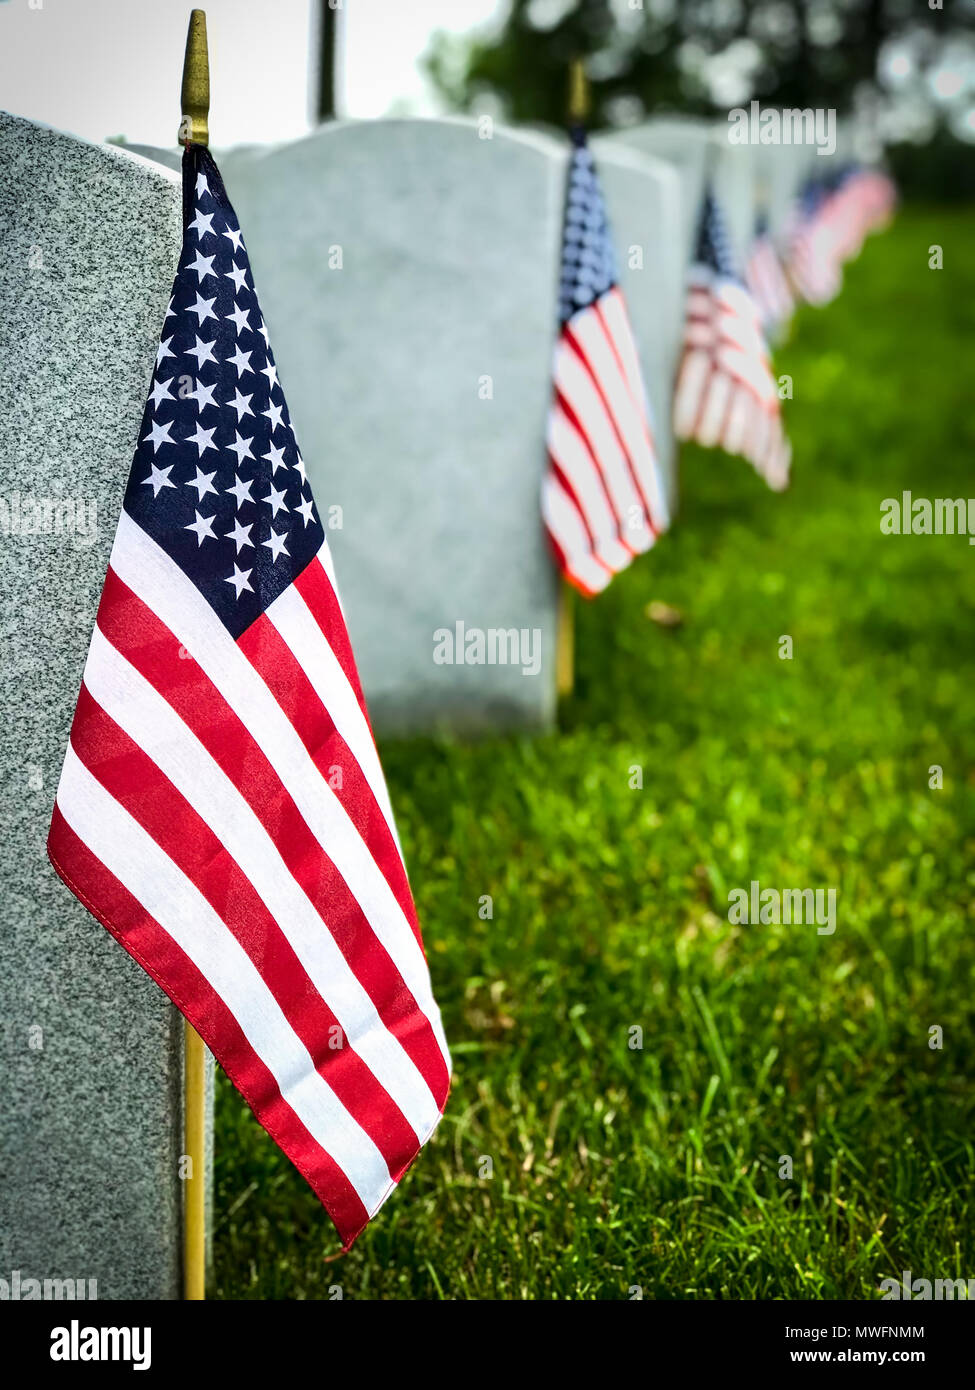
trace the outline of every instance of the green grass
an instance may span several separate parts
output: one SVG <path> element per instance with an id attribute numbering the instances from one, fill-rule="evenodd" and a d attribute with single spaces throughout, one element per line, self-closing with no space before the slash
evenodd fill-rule
<path id="1" fill-rule="evenodd" d="M 673 533 L 594 604 L 578 606 L 577 686 L 556 736 L 455 746 L 416 741 L 382 750 L 456 1068 L 452 1096 L 439 1133 L 349 1256 L 326 1264 L 338 1242 L 316 1200 L 224 1081 L 218 1090 L 215 1295 L 239 1298 L 322 1298 L 338 1283 L 348 1299 L 625 1299 L 632 1284 L 652 1298 L 872 1298 L 884 1276 L 975 1277 L 972 952 L 975 553 L 962 538 L 881 536 L 880 500 L 906 488 L 927 497 L 973 494 L 975 291 L 971 213 L 906 209 L 891 232 L 870 241 L 833 307 L 803 313 L 776 369 L 793 375 L 794 487 L 775 497 L 740 459 L 689 449 L 682 460 L 682 509 Z M 731 926 L 726 892 L 755 878 L 766 886 L 839 888 L 835 935 L 800 926 Z M 645 616 L 653 598 L 678 606 L 685 623 L 666 631 Z M 943 244 L 946 270 L 927 269 L 928 245 Z M 944 767 L 944 789 L 928 789 L 930 765 Z M 493 921 L 477 917 L 482 894 L 494 897 Z M 794 638 L 794 659 L 778 659 L 782 634 Z M 943 1049 L 928 1048 L 930 1026 L 944 1028 Z M 643 765 L 643 790 L 629 787 L 631 765 Z M 643 1028 L 643 1050 L 627 1047 L 632 1026 Z M 792 1156 L 792 1180 L 779 1178 L 780 1155 Z"/>

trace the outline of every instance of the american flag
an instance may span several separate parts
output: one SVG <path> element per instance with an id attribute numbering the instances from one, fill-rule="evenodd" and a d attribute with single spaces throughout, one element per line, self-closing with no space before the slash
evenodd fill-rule
<path id="1" fill-rule="evenodd" d="M 868 233 L 886 222 L 893 210 L 896 195 L 893 183 L 885 173 L 852 164 L 843 167 L 834 177 L 826 181 L 820 195 L 818 220 L 831 255 L 839 266 L 858 255 Z"/>
<path id="2" fill-rule="evenodd" d="M 763 327 L 770 336 L 778 333 L 791 317 L 795 306 L 795 298 L 770 230 L 767 214 L 761 211 L 756 216 L 754 234 L 746 266 L 746 282 L 755 304 Z"/>
<path id="3" fill-rule="evenodd" d="M 832 302 L 842 287 L 844 263 L 859 254 L 867 234 L 887 224 L 896 203 L 896 189 L 890 177 L 882 170 L 849 163 L 828 177 L 809 180 L 802 190 L 792 214 L 789 238 L 788 274 L 799 295 L 809 303 L 818 306 Z"/>
<path id="4" fill-rule="evenodd" d="M 53 814 L 48 848 L 53 865 L 68 886 L 161 986 L 197 1030 L 267 1130 L 312 1186 L 348 1247 L 390 1193 L 440 1119 L 449 1085 L 449 1059 L 388 797 L 337 593 L 328 547 L 293 432 L 237 220 L 210 154 L 193 145 L 184 153 L 184 243 L 99 608 Z"/>
<path id="5" fill-rule="evenodd" d="M 710 188 L 704 194 L 695 260 L 690 269 L 683 351 L 677 377 L 674 404 L 675 436 L 711 447 L 717 446 L 747 459 L 774 490 L 787 486 L 791 451 L 783 429 L 779 399 L 755 303 L 735 271 L 730 243 L 718 204 Z"/>
<path id="6" fill-rule="evenodd" d="M 542 488 L 542 515 L 561 570 L 567 580 L 588 597 L 597 594 L 639 553 L 647 551 L 669 523 L 667 498 L 652 436 L 650 413 L 633 335 L 619 284 L 614 250 L 601 188 L 583 129 L 573 128 L 563 235 L 560 293 L 560 330 L 554 354 L 554 393 L 547 426 L 548 466 Z"/>
<path id="7" fill-rule="evenodd" d="M 839 251 L 838 234 L 839 229 L 829 184 L 824 180 L 810 180 L 801 191 L 792 215 L 789 235 L 788 274 L 797 292 L 807 303 L 817 306 L 828 304 L 838 295 L 842 287 L 842 271 L 843 259 Z"/>
<path id="8" fill-rule="evenodd" d="M 883 169 L 854 165 L 849 169 L 843 194 L 855 210 L 853 215 L 854 229 L 850 254 L 856 254 L 867 234 L 885 227 L 892 217 L 897 205 L 897 190 L 893 179 Z"/>

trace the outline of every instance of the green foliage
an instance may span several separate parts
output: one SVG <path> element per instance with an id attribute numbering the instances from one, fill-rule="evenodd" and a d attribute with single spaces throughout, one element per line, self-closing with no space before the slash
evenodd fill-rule
<path id="1" fill-rule="evenodd" d="M 911 197 L 923 201 L 972 202 L 975 198 L 975 143 L 961 141 L 940 126 L 931 139 L 923 144 L 905 142 L 889 146 L 885 152 L 885 157 L 899 189 Z"/>
<path id="2" fill-rule="evenodd" d="M 857 84 L 875 81 L 879 48 L 893 35 L 919 35 L 925 28 L 935 44 L 946 34 L 971 25 L 972 15 L 963 0 L 946 0 L 944 11 L 894 0 L 753 0 L 748 5 L 720 0 L 568 0 L 512 0 L 501 31 L 467 41 L 439 34 L 428 55 L 429 72 L 451 105 L 468 110 L 490 93 L 500 100 L 507 119 L 562 123 L 565 118 L 567 65 L 574 56 L 587 57 L 593 96 L 592 125 L 613 124 L 668 107 L 707 114 L 728 104 L 716 89 L 708 60 L 723 54 L 727 67 L 751 74 L 753 95 L 769 105 L 830 106 L 849 110 Z"/>
<path id="3" fill-rule="evenodd" d="M 880 501 L 907 488 L 922 496 L 969 496 L 975 432 L 971 400 L 975 306 L 971 218 L 933 210 L 905 213 L 890 234 L 870 241 L 834 307 L 804 313 L 776 368 L 793 376 L 794 487 L 775 497 L 739 459 L 688 449 L 682 461 L 682 509 L 673 533 L 591 605 L 577 605 L 578 683 L 557 736 L 459 746 L 419 741 L 382 749 L 457 1074 L 440 1131 L 349 1257 L 325 1264 L 338 1242 L 315 1198 L 223 1081 L 218 1092 L 216 1294 L 236 1298 L 324 1298 L 335 1284 L 351 1299 L 623 1299 L 634 1284 L 654 1298 L 873 1298 L 884 1276 L 975 1277 L 972 1016 L 975 553 L 961 537 L 881 536 Z M 731 926 L 726 892 L 755 878 L 767 886 L 839 888 L 835 935 L 800 926 Z M 679 607 L 684 624 L 660 629 L 644 613 L 653 598 Z M 945 271 L 927 270 L 929 244 L 945 246 Z M 480 895 L 494 897 L 493 921 L 477 917 Z M 944 767 L 944 789 L 928 788 L 931 765 Z M 778 659 L 781 635 L 794 638 L 793 660 Z M 944 1028 L 943 1050 L 928 1048 L 930 1026 Z M 629 788 L 631 765 L 643 765 L 643 790 Z M 794 1160 L 791 1181 L 778 1176 L 782 1154 Z M 643 1050 L 628 1047 L 632 1026 L 643 1028 Z"/>

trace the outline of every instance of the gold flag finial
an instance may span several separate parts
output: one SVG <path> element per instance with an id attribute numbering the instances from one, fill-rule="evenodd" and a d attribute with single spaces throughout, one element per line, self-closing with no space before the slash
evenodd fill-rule
<path id="1" fill-rule="evenodd" d="M 568 112 L 570 123 L 582 123 L 586 121 L 589 115 L 590 107 L 590 97 L 589 84 L 581 58 L 576 58 L 570 63 L 569 82 L 569 95 Z"/>
<path id="2" fill-rule="evenodd" d="M 203 9 L 192 9 L 189 21 L 181 87 L 181 107 L 182 117 L 178 137 L 179 142 L 185 146 L 191 144 L 209 146 L 208 116 L 210 99 L 206 17 Z"/>

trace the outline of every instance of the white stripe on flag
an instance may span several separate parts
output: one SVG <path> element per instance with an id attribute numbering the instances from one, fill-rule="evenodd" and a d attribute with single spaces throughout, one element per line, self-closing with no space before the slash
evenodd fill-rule
<path id="1" fill-rule="evenodd" d="M 728 453 L 743 453 L 749 430 L 752 412 L 759 408 L 751 401 L 748 391 L 739 386 L 735 391 L 729 411 L 724 433 L 723 445 Z"/>
<path id="2" fill-rule="evenodd" d="M 290 584 L 265 610 L 267 618 L 272 622 L 306 676 L 362 771 L 398 848 L 399 842 L 392 809 L 374 740 L 359 702 L 325 635 L 298 589 Z"/>
<path id="3" fill-rule="evenodd" d="M 711 374 L 704 400 L 695 436 L 696 440 L 706 447 L 712 447 L 719 443 L 732 387 L 731 380 L 726 374 L 720 372 Z"/>
<path id="4" fill-rule="evenodd" d="M 568 325 L 579 341 L 591 370 L 603 393 L 618 434 L 622 441 L 653 519 L 659 517 L 663 508 L 660 484 L 655 468 L 649 439 L 617 357 L 598 317 L 578 314 Z"/>
<path id="5" fill-rule="evenodd" d="M 776 397 L 774 383 L 767 363 L 756 359 L 754 355 L 734 349 L 727 345 L 721 345 L 716 354 L 716 366 L 747 387 L 762 405 L 766 409 L 774 410 Z"/>
<path id="6" fill-rule="evenodd" d="M 593 558 L 590 540 L 576 505 L 553 474 L 549 472 L 542 482 L 542 513 L 544 522 L 563 555 L 567 571 L 589 592 L 595 594 L 606 588 L 613 574 Z"/>
<path id="7" fill-rule="evenodd" d="M 619 519 L 608 500 L 597 469 L 586 445 L 560 406 L 556 402 L 549 413 L 547 444 L 553 460 L 558 466 L 572 490 L 593 538 L 593 545 L 600 559 L 613 571 L 619 571 L 630 562 L 631 556 L 619 540 Z"/>
<path id="8" fill-rule="evenodd" d="M 617 285 L 599 301 L 599 310 L 606 323 L 611 338 L 619 353 L 626 379 L 633 399 L 642 410 L 648 425 L 652 429 L 652 414 L 629 318 L 623 298 Z"/>
<path id="9" fill-rule="evenodd" d="M 683 358 L 674 399 L 674 430 L 677 437 L 684 440 L 692 438 L 701 407 L 703 392 L 706 388 L 710 372 L 710 356 L 706 351 L 698 350 L 689 353 Z"/>
<path id="10" fill-rule="evenodd" d="M 641 371 L 638 353 L 625 303 L 617 286 L 600 303 L 600 311 L 605 319 L 613 341 L 620 356 L 631 393 L 642 413 L 650 438 L 646 477 L 641 474 L 644 489 L 649 497 L 654 511 L 652 519 L 659 532 L 667 529 L 670 523 L 669 503 L 659 460 L 653 441 L 653 423 L 651 406 Z"/>
<path id="11" fill-rule="evenodd" d="M 601 470 L 618 523 L 627 516 L 629 506 L 643 506 L 609 415 L 588 371 L 574 351 L 562 338 L 558 343 L 555 354 L 554 377 L 556 388 L 565 399 L 578 420 Z"/>

